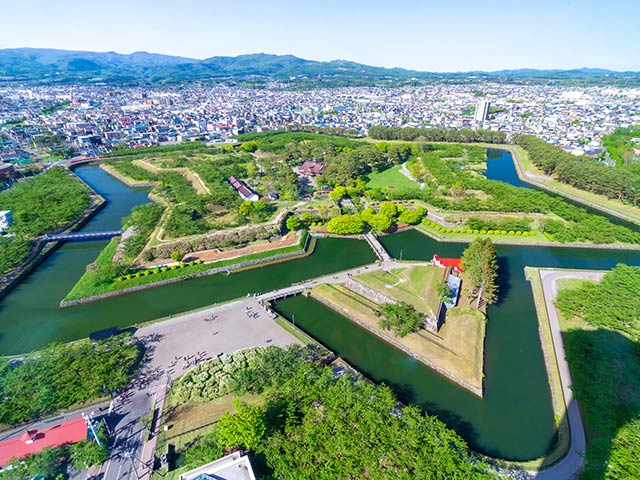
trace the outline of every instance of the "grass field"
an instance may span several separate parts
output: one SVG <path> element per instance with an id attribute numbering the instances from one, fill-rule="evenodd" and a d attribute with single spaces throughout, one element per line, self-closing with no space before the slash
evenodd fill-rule
<path id="1" fill-rule="evenodd" d="M 418 184 L 412 181 L 402 174 L 400 173 L 401 165 L 397 165 L 393 167 L 378 173 L 372 173 L 368 175 L 369 180 L 367 184 L 367 188 L 381 188 L 402 190 L 413 189 L 418 189 Z"/>
<path id="2" fill-rule="evenodd" d="M 375 304 L 340 285 L 324 284 L 313 288 L 312 293 L 334 306 L 358 319 L 368 326 L 377 331 L 382 338 L 390 337 L 425 359 L 441 368 L 454 378 L 462 380 L 475 387 L 482 388 L 483 372 L 483 358 L 485 326 L 483 313 L 470 307 L 456 307 L 450 310 L 445 323 L 436 335 L 424 329 L 401 338 L 397 338 L 391 333 L 378 327 L 378 318 L 375 314 Z"/>
<path id="3" fill-rule="evenodd" d="M 440 296 L 437 292 L 438 285 L 444 281 L 444 269 L 432 266 L 417 266 L 404 269 L 397 269 L 388 273 L 381 270 L 364 273 L 353 278 L 396 299 L 411 305 L 423 314 L 436 315 L 440 304 Z"/>

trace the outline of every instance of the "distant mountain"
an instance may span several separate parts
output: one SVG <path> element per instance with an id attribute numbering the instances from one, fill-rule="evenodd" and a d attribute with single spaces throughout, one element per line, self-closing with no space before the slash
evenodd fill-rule
<path id="1" fill-rule="evenodd" d="M 470 83 L 476 82 L 478 77 L 491 81 L 525 83 L 560 83 L 587 84 L 600 82 L 626 84 L 640 84 L 640 72 L 615 72 L 603 69 L 587 68 L 568 70 L 544 70 L 528 69 L 504 70 L 493 72 L 469 72 L 447 73 L 421 72 L 397 68 L 374 67 L 344 60 L 336 60 L 325 62 L 302 59 L 292 55 L 250 54 L 233 57 L 217 56 L 203 60 L 142 52 L 123 54 L 112 52 L 93 52 L 30 48 L 0 49 L 0 83 L 73 83 L 172 84 L 192 82 L 211 84 L 223 82 L 253 86 L 259 86 L 273 80 L 288 83 L 295 87 L 310 88 L 322 86 L 371 85 L 394 85 L 406 83 L 430 83 L 437 82 Z"/>

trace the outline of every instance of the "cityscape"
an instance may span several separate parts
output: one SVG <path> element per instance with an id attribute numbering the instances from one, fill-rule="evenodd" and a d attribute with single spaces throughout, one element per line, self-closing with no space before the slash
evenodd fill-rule
<path id="1" fill-rule="evenodd" d="M 108 86 L 0 87 L 0 133 L 3 138 L 0 156 L 5 162 L 21 158 L 32 158 L 44 161 L 65 151 L 66 156 L 97 156 L 120 147 L 150 146 L 192 141 L 225 142 L 237 134 L 308 126 L 349 130 L 364 137 L 370 126 L 427 127 L 450 129 L 481 128 L 504 132 L 510 137 L 516 134 L 532 134 L 575 155 L 588 155 L 608 162 L 601 138 L 617 128 L 626 128 L 640 123 L 639 88 L 589 87 L 585 88 L 511 85 L 442 85 L 395 88 L 355 87 L 294 92 L 276 84 L 265 91 L 235 87 L 195 88 L 120 88 Z"/>
<path id="2" fill-rule="evenodd" d="M 4 5 L 0 45 L 0 480 L 429 480 L 433 479 L 624 480 L 640 479 L 640 65 L 637 53 L 640 5 L 629 0 L 450 2 L 295 2 L 291 0 L 229 4 L 214 0 L 111 2 L 25 0 Z"/>

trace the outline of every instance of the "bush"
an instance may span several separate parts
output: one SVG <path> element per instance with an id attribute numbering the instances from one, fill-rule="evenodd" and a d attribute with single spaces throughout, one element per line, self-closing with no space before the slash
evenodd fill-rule
<path id="1" fill-rule="evenodd" d="M 516 231 L 516 236 L 522 236 L 523 232 L 519 231 Z"/>
<path id="2" fill-rule="evenodd" d="M 467 229 L 466 232 L 468 234 L 472 234 L 473 232 L 473 230 L 471 229 Z"/>
<path id="3" fill-rule="evenodd" d="M 487 231 L 485 230 L 480 230 L 480 234 L 487 234 Z"/>
<path id="4" fill-rule="evenodd" d="M 525 236 L 529 236 L 529 232 L 525 232 L 527 231 L 521 233 L 523 234 L 521 235 Z"/>
<path id="5" fill-rule="evenodd" d="M 473 234 L 479 234 L 479 230 L 475 229 L 473 230 Z"/>
<path id="6" fill-rule="evenodd" d="M 494 230 L 488 230 L 487 233 L 488 235 L 492 235 L 495 234 Z"/>
<path id="7" fill-rule="evenodd" d="M 515 235 L 515 232 L 512 230 L 508 232 L 508 235 Z"/>
<path id="8" fill-rule="evenodd" d="M 507 235 L 507 231 L 505 230 L 503 230 L 499 233 L 501 233 L 501 235 Z"/>

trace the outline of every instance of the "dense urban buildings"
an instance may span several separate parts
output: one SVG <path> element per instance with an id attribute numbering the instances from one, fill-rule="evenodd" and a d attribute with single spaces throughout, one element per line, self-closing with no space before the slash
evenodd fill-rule
<path id="1" fill-rule="evenodd" d="M 437 85 L 393 88 L 357 87 L 303 91 L 292 91 L 274 83 L 269 89 L 252 89 L 222 86 L 218 87 L 127 88 L 102 85 L 76 86 L 0 87 L 0 160 L 18 167 L 27 165 L 31 159 L 54 159 L 79 155 L 98 155 L 121 146 L 136 147 L 197 140 L 222 142 L 239 133 L 302 126 L 348 129 L 364 135 L 371 125 L 450 128 L 482 128 L 514 134 L 533 134 L 577 155 L 584 153 L 602 158 L 601 136 L 617 128 L 640 123 L 640 111 L 637 107 L 640 89 L 631 88 L 480 84 L 476 85 Z"/>

